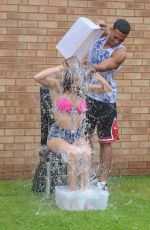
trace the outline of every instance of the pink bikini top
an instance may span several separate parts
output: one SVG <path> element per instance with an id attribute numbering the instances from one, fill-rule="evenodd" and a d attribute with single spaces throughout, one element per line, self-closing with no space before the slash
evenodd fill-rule
<path id="1" fill-rule="evenodd" d="M 87 105 L 85 100 L 84 99 L 80 101 L 80 102 L 77 107 L 74 108 L 71 101 L 70 100 L 63 97 L 61 97 L 57 102 L 57 107 L 60 111 L 71 112 L 75 111 L 80 114 L 80 113 L 84 113 L 87 109 Z"/>

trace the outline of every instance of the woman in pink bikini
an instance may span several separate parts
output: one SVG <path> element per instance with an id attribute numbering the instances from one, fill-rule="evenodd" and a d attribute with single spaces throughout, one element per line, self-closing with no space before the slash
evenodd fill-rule
<path id="1" fill-rule="evenodd" d="M 76 190 L 78 185 L 83 189 L 87 188 L 88 183 L 90 167 L 91 158 L 91 151 L 89 143 L 86 140 L 84 134 L 83 121 L 87 107 L 83 92 L 85 89 L 85 84 L 80 85 L 79 76 L 73 76 L 70 71 L 70 69 L 63 65 L 59 65 L 59 66 L 51 68 L 46 69 L 35 76 L 35 80 L 39 83 L 51 89 L 52 110 L 55 122 L 50 128 L 47 140 L 47 145 L 50 150 L 56 153 L 63 154 L 67 160 L 67 174 L 69 190 L 74 191 Z M 111 88 L 107 82 L 99 75 L 96 79 L 102 84 L 98 86 L 93 84 L 88 85 L 88 90 L 93 92 L 97 92 L 102 93 L 106 91 L 111 91 Z M 82 168 L 79 174 L 78 169 L 82 159 Z"/>

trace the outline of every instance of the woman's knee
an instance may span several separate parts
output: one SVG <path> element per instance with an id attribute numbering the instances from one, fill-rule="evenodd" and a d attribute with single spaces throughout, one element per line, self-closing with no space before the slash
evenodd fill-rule
<path id="1" fill-rule="evenodd" d="M 83 152 L 83 157 L 84 161 L 89 162 L 87 161 L 91 161 L 91 152 L 86 150 L 86 151 Z"/>
<path id="2" fill-rule="evenodd" d="M 69 153 L 68 151 L 68 156 L 69 160 L 70 160 L 75 163 L 79 162 L 78 161 L 78 153 L 75 151 L 70 151 Z"/>

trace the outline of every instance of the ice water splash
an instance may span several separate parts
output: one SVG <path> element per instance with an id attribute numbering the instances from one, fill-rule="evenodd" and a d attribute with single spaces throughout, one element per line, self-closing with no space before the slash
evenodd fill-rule
<path id="1" fill-rule="evenodd" d="M 68 174 L 69 178 L 76 181 L 75 183 L 76 183 L 75 187 L 71 188 L 70 186 L 69 188 L 74 191 L 81 190 L 85 190 L 89 185 L 89 177 L 91 165 L 91 156 L 90 154 L 84 146 L 80 147 L 76 146 L 75 152 L 65 153 L 61 153 L 63 161 L 64 161 L 68 164 L 69 168 Z"/>
<path id="2" fill-rule="evenodd" d="M 88 166 L 89 162 L 85 162 L 85 160 L 83 160 L 84 149 L 83 149 L 79 147 L 76 149 L 78 149 L 77 154 L 78 152 L 78 164 L 77 168 L 78 166 L 77 172 L 78 170 L 77 175 L 80 176 L 86 169 L 88 172 Z M 72 168 L 72 170 L 75 170 L 75 166 L 71 164 L 71 161 L 69 157 L 66 153 L 61 153 L 62 159 L 64 162 L 70 164 Z"/>
<path id="3" fill-rule="evenodd" d="M 61 208 L 69 210 L 94 210 L 98 209 L 102 210 L 106 208 L 107 204 L 108 198 L 109 193 L 105 191 L 98 191 L 96 186 L 94 187 L 90 187 L 86 190 L 81 189 L 82 186 L 74 192 L 70 192 L 66 183 L 62 183 L 66 180 L 66 173 L 62 180 L 62 171 L 59 173 L 57 170 L 64 167 L 64 172 L 66 169 L 66 163 L 69 163 L 69 160 L 63 152 L 60 159 L 57 155 L 58 154 L 54 154 L 55 156 L 52 160 L 50 152 L 44 147 L 39 151 L 41 155 L 40 157 L 44 160 L 40 164 L 38 168 L 38 179 L 35 178 L 35 182 L 37 182 L 33 190 L 36 192 L 46 192 L 48 196 L 50 191 L 47 191 L 47 176 L 54 181 L 49 181 L 50 189 L 55 186 L 55 196 L 57 205 Z M 83 98 L 86 96 L 87 88 L 87 73 L 83 66 L 74 58 L 71 60 L 69 60 L 68 66 L 68 70 L 70 75 L 75 78 L 75 86 L 78 85 L 79 87 L 78 89 Z M 53 117 L 51 112 L 52 108 L 50 97 L 50 93 L 47 88 L 43 95 L 41 95 L 42 100 L 41 106 L 41 110 L 43 114 L 42 121 L 42 145 L 46 145 L 46 141 L 48 128 L 54 122 Z M 82 174 L 85 169 L 85 166 L 82 161 L 83 149 L 80 147 L 78 151 L 80 159 L 78 165 L 78 177 Z M 52 162 L 51 168 L 47 167 L 46 161 Z M 40 210 L 35 214 L 40 216 Z M 65 164 L 63 164 L 61 159 L 62 157 Z M 66 72 L 60 72 L 61 75 Z M 67 186 L 61 186 L 65 184 Z M 49 170 L 50 174 L 47 171 Z"/>
<path id="4" fill-rule="evenodd" d="M 90 72 L 91 71 L 89 66 L 85 68 L 77 59 L 76 57 L 72 57 L 68 59 L 67 59 L 63 62 L 64 70 L 65 68 L 66 72 L 61 70 L 59 74 L 62 76 L 62 74 L 68 74 L 71 79 L 73 79 L 73 83 L 72 86 L 75 93 L 76 93 L 83 98 L 85 98 L 87 93 L 87 77 Z M 79 156 L 77 168 L 77 175 L 79 176 L 87 171 L 88 171 L 87 166 L 89 163 L 84 160 L 83 159 L 84 151 L 82 148 L 78 148 L 78 154 Z M 72 163 L 71 165 L 70 159 L 67 155 L 66 153 L 62 153 L 61 151 L 61 155 L 64 162 L 69 164 L 72 168 L 72 171 L 76 170 L 75 169 L 75 167 Z M 75 129 L 76 127 L 76 115 L 74 112 L 72 115 L 71 113 L 72 119 L 72 123 Z M 81 185 L 77 187 L 82 187 L 82 185 Z M 83 129 L 85 128 L 83 124 Z"/>
<path id="5" fill-rule="evenodd" d="M 80 96 L 85 97 L 87 92 L 87 74 L 86 70 L 83 65 L 79 62 L 77 58 L 73 56 L 73 57 L 67 59 L 63 62 L 63 66 L 68 69 L 67 72 L 74 81 L 73 85 L 73 89 L 78 92 Z"/>

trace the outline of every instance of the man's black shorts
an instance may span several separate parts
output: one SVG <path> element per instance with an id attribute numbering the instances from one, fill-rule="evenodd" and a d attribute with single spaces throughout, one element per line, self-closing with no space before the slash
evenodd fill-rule
<path id="1" fill-rule="evenodd" d="M 98 101 L 89 97 L 87 97 L 87 107 L 88 109 L 86 113 L 86 117 L 85 124 L 86 122 L 85 132 L 87 136 L 91 136 L 93 133 L 96 127 L 97 127 L 97 133 L 99 140 L 100 143 L 102 144 L 106 143 L 110 143 L 114 141 L 119 139 L 118 131 L 117 112 L 116 107 L 116 103 L 111 103 L 111 104 Z"/>

